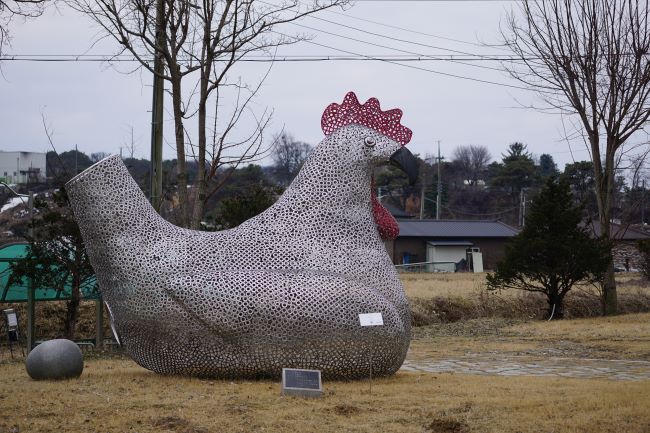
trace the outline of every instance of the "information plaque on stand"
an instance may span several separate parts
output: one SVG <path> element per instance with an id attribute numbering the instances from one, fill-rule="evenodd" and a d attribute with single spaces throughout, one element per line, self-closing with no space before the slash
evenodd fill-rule
<path id="1" fill-rule="evenodd" d="M 321 397 L 323 393 L 322 387 L 321 374 L 320 370 L 313 370 L 297 369 L 283 368 L 282 373 L 282 395 L 288 395 L 306 397 Z"/>

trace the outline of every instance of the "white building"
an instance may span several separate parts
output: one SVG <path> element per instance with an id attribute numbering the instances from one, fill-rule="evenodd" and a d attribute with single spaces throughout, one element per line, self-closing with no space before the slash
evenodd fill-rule
<path id="1" fill-rule="evenodd" d="M 33 152 L 7 151 L 0 151 L 0 179 L 11 184 L 20 184 L 41 182 L 45 181 L 46 175 L 46 153 Z"/>

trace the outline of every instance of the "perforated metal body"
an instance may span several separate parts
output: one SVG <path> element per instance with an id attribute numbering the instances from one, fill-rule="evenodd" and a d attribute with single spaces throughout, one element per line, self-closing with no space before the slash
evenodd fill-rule
<path id="1" fill-rule="evenodd" d="M 296 179 L 271 208 L 233 229 L 220 232 L 201 232 L 180 228 L 165 221 L 152 208 L 118 156 L 107 157 L 73 179 L 66 187 L 104 297 L 113 317 L 115 329 L 127 353 L 142 366 L 158 373 L 230 378 L 279 377 L 283 367 L 321 370 L 325 378 L 350 379 L 368 377 L 371 357 L 373 375 L 389 375 L 400 369 L 410 342 L 410 318 L 408 305 L 400 280 L 380 238 L 371 209 L 371 172 L 374 165 L 384 163 L 402 145 L 372 129 L 354 124 L 336 129 L 313 150 Z M 385 326 L 360 328 L 359 313 L 382 312 Z"/>

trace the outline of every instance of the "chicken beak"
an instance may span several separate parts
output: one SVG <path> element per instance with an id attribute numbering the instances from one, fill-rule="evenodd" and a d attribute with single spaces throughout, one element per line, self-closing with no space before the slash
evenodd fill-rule
<path id="1" fill-rule="evenodd" d="M 391 164 L 398 167 L 406 173 L 409 179 L 410 185 L 414 185 L 417 179 L 419 171 L 419 166 L 418 159 L 405 147 L 401 147 L 400 149 L 391 155 L 390 160 Z"/>

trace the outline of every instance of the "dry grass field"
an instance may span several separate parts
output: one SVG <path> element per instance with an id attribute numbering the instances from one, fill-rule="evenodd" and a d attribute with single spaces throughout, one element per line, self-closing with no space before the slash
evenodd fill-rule
<path id="1" fill-rule="evenodd" d="M 0 365 L 0 432 L 166 432 L 189 433 L 226 432 L 423 432 L 446 433 L 477 432 L 573 432 L 590 433 L 619 432 L 638 433 L 650 431 L 650 381 L 632 382 L 580 379 L 482 376 L 398 372 L 394 377 L 373 380 L 372 395 L 367 382 L 325 382 L 325 397 L 311 400 L 280 396 L 279 382 L 212 381 L 187 378 L 158 376 L 139 367 L 131 361 L 121 359 L 103 360 L 88 360 L 81 379 L 55 382 L 36 382 L 29 379 L 20 363 Z"/>
<path id="2" fill-rule="evenodd" d="M 438 296 L 445 297 L 473 297 L 485 289 L 485 279 L 486 273 L 401 273 L 400 277 L 404 285 L 408 298 L 429 298 Z M 645 292 L 650 293 L 650 282 L 644 280 L 640 273 L 626 273 L 616 275 L 619 293 L 624 295 Z M 522 293 L 517 291 L 503 291 L 500 295 L 517 297 Z M 581 291 L 597 296 L 595 288 L 581 288 Z"/>
<path id="3" fill-rule="evenodd" d="M 502 318 L 522 320 L 539 319 L 545 318 L 548 306 L 544 295 L 516 290 L 498 291 L 486 291 L 485 274 L 462 273 L 450 274 L 438 274 L 414 273 L 401 275 L 405 290 L 410 301 L 414 326 L 453 322 L 464 320 L 483 318 Z M 638 274 L 617 275 L 619 308 L 622 313 L 650 312 L 650 284 Z M 589 286 L 574 288 L 565 299 L 565 317 L 570 318 L 599 316 L 601 312 L 600 297 L 596 287 Z"/>
<path id="4" fill-rule="evenodd" d="M 542 357 L 557 356 L 573 358 L 620 359 L 650 361 L 650 313 L 642 313 L 606 317 L 553 321 L 526 321 L 499 319 L 478 319 L 448 323 L 444 323 L 414 328 L 411 346 L 411 357 L 429 359 L 443 359 L 471 354 L 496 354 L 510 356 L 521 356 Z"/>
<path id="5" fill-rule="evenodd" d="M 577 378 L 520 376 L 514 377 L 400 371 L 394 377 L 374 379 L 370 394 L 368 382 L 324 382 L 324 398 L 305 399 L 280 396 L 280 381 L 226 381 L 160 376 L 143 369 L 120 354 L 86 352 L 85 371 L 78 380 L 34 382 L 26 374 L 22 359 L 10 359 L 5 348 L 0 348 L 0 433 L 37 432 L 150 432 L 177 433 L 238 432 L 335 432 L 502 433 L 565 432 L 569 433 L 650 432 L 650 380 L 628 381 Z M 540 360 L 552 356 L 576 362 L 583 358 L 641 360 L 650 362 L 650 313 L 620 315 L 612 318 L 597 317 L 548 322 L 519 315 L 528 308 L 516 307 L 521 303 L 539 306 L 517 291 L 486 295 L 481 286 L 483 277 L 470 274 L 404 275 L 404 283 L 414 308 L 431 305 L 431 313 L 440 320 L 415 328 L 408 360 L 444 360 L 468 355 L 513 356 Z M 637 276 L 619 280 L 622 295 L 642 296 L 648 288 Z M 497 309 L 491 312 L 477 305 L 490 297 L 518 314 L 515 318 L 501 316 L 507 310 Z M 476 316 L 454 318 L 440 309 L 451 308 Z"/>

